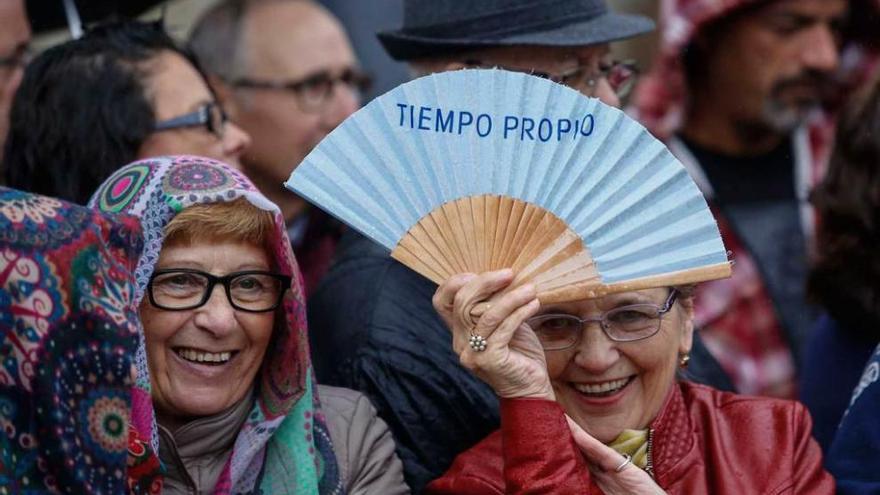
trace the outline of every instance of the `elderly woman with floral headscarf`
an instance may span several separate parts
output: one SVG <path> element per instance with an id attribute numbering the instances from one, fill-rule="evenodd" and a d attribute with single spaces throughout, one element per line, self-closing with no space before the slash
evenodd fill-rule
<path id="1" fill-rule="evenodd" d="M 429 486 L 428 492 L 446 494 L 533 493 L 576 494 L 682 493 L 741 494 L 833 494 L 835 482 L 822 467 L 821 451 L 812 436 L 809 415 L 799 402 L 740 396 L 676 379 L 676 369 L 687 364 L 694 328 L 693 286 L 662 287 L 634 290 L 560 304 L 542 305 L 531 283 L 505 292 L 515 277 L 510 269 L 493 272 L 455 275 L 438 288 L 433 303 L 453 331 L 453 346 L 463 364 L 487 382 L 501 399 L 501 429 L 459 456 L 446 474 Z"/>
<path id="2" fill-rule="evenodd" d="M 98 189 L 90 204 L 101 211 L 128 214 L 141 219 L 146 245 L 135 272 L 136 296 L 144 333 L 136 355 L 137 381 L 133 399 L 133 426 L 156 449 L 166 471 L 162 493 L 262 493 L 271 494 L 342 493 L 407 493 L 390 433 L 366 398 L 350 390 L 315 386 L 308 352 L 304 301 L 299 272 L 277 207 L 260 194 L 245 176 L 221 163 L 198 157 L 165 157 L 136 162 L 119 170 Z"/>

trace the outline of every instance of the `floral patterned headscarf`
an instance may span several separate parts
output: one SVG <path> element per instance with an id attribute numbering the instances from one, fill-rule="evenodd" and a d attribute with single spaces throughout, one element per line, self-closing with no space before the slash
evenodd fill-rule
<path id="1" fill-rule="evenodd" d="M 126 484 L 126 466 L 129 451 L 137 450 L 137 442 L 129 445 L 129 406 L 131 399 L 131 366 L 137 340 L 138 326 L 132 273 L 141 247 L 140 231 L 136 219 L 114 218 L 60 200 L 0 187 L 0 493 L 122 493 L 139 490 Z M 156 472 L 158 461 L 141 463 L 144 470 Z"/>
<path id="2" fill-rule="evenodd" d="M 129 164 L 116 172 L 101 186 L 90 201 L 90 206 L 104 212 L 123 213 L 139 218 L 144 232 L 144 249 L 135 271 L 136 287 L 135 302 L 140 303 L 163 245 L 165 226 L 180 212 L 191 205 L 234 201 L 243 197 L 256 207 L 273 213 L 276 229 L 273 257 L 279 271 L 295 278 L 291 288 L 285 295 L 283 306 L 284 323 L 275 325 L 274 345 L 267 350 L 261 370 L 255 379 L 257 393 L 255 403 L 235 441 L 232 454 L 215 488 L 215 494 L 240 493 L 290 494 L 339 493 L 343 492 L 328 431 L 319 405 L 309 356 L 304 296 L 300 274 L 285 231 L 285 226 L 278 207 L 263 196 L 244 175 L 222 163 L 201 157 L 179 156 L 153 158 Z M 133 394 L 132 423 L 137 430 L 158 452 L 158 438 L 155 417 L 150 396 L 150 379 L 143 339 L 141 334 L 136 355 L 137 381 Z"/>

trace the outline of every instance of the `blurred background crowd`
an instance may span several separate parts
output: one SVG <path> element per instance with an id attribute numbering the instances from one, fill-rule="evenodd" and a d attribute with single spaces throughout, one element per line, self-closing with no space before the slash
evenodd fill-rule
<path id="1" fill-rule="evenodd" d="M 858 416 L 880 402 L 872 394 L 880 333 L 880 119 L 880 0 L 608 0 L 610 10 L 638 15 L 618 35 L 592 41 L 527 41 L 500 46 L 453 40 L 434 44 L 420 40 L 431 32 L 415 12 L 423 2 L 396 0 L 189 0 L 149 1 L 0 0 L 0 185 L 85 205 L 101 184 L 125 164 L 157 155 L 198 155 L 222 161 L 241 171 L 265 197 L 277 205 L 302 274 L 307 301 L 313 367 L 319 383 L 358 390 L 368 397 L 394 437 L 406 482 L 416 493 L 447 470 L 455 457 L 499 426 L 499 404 L 493 390 L 460 367 L 445 326 L 431 306 L 432 285 L 388 258 L 386 253 L 281 186 L 299 162 L 342 121 L 373 98 L 416 76 L 460 68 L 497 67 L 540 75 L 624 109 L 670 147 L 700 187 L 715 215 L 734 266 L 733 278 L 701 284 L 695 294 L 696 339 L 686 374 L 690 379 L 738 393 L 802 400 L 813 417 L 813 433 L 826 456 L 826 467 L 841 480 L 880 470 L 876 456 L 880 435 L 875 418 Z"/>

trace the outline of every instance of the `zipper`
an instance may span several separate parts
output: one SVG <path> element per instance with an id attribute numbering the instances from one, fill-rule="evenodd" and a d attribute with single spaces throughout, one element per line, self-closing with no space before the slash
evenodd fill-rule
<path id="1" fill-rule="evenodd" d="M 653 428 L 650 428 L 648 432 L 647 449 L 646 455 L 647 459 L 645 470 L 653 479 L 654 476 L 653 463 L 652 454 L 652 450 L 654 430 Z"/>

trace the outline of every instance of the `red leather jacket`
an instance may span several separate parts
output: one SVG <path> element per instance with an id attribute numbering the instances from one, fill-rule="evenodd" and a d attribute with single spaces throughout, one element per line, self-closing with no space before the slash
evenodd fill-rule
<path id="1" fill-rule="evenodd" d="M 793 494 L 834 494 L 834 479 L 823 469 L 821 451 L 811 436 L 811 421 L 804 407 L 798 402 L 730 394 L 697 384 L 683 382 L 673 387 L 658 415 L 650 425 L 649 468 L 658 484 L 669 493 L 722 495 Z M 501 400 L 502 428 L 460 455 L 446 474 L 429 485 L 426 493 L 445 494 L 500 494 L 505 493 L 602 494 L 601 490 L 591 481 L 586 462 L 571 437 L 561 407 L 554 402 L 538 400 Z"/>

